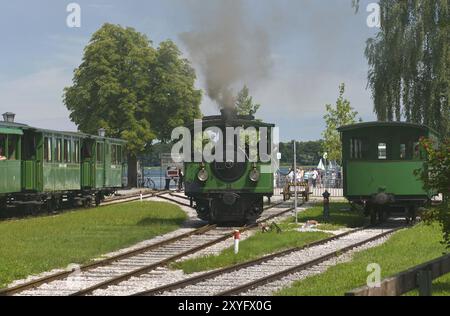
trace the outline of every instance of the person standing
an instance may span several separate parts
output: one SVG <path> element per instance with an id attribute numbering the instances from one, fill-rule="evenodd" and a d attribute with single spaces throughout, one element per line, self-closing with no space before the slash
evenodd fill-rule
<path id="1" fill-rule="evenodd" d="M 313 187 L 316 188 L 317 183 L 318 173 L 316 169 L 315 168 L 312 175 Z"/>
<path id="2" fill-rule="evenodd" d="M 183 188 L 184 175 L 182 170 L 180 167 L 178 170 L 178 191 L 181 192 Z"/>
<path id="3" fill-rule="evenodd" d="M 170 190 L 170 186 L 171 178 L 169 173 L 170 169 L 170 167 L 167 167 L 166 173 L 166 177 L 165 179 L 166 183 L 165 186 L 165 190 L 168 190 L 166 191 Z"/>

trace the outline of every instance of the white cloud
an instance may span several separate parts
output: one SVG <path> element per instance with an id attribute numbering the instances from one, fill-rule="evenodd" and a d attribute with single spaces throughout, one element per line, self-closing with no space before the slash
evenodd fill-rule
<path id="1" fill-rule="evenodd" d="M 0 112 L 3 113 L 9 111 L 16 113 L 16 121 L 38 127 L 59 130 L 76 130 L 76 126 L 69 120 L 69 113 L 62 101 L 63 88 L 71 84 L 72 72 L 64 68 L 50 68 L 21 77 L 12 81 L 8 81 L 4 80 L 0 81 Z"/>

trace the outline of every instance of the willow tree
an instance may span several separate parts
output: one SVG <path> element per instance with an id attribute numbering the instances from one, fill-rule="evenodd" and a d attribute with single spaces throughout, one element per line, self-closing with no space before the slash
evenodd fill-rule
<path id="1" fill-rule="evenodd" d="M 448 135 L 450 130 L 450 108 L 449 104 L 450 92 L 450 0 L 380 0 L 381 20 L 381 30 L 375 37 L 368 40 L 365 54 L 369 64 L 368 84 L 372 92 L 375 112 L 381 121 L 396 121 L 405 120 L 416 123 L 425 124 L 437 130 L 444 136 Z M 355 7 L 360 1 L 353 0 Z"/>

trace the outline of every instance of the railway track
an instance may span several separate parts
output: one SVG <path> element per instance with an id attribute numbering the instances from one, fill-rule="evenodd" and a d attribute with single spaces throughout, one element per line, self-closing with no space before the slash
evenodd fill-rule
<path id="1" fill-rule="evenodd" d="M 130 202 L 140 200 L 141 196 L 140 192 L 139 194 L 128 195 L 128 196 L 117 197 L 106 200 L 99 205 L 101 206 L 105 206 L 115 204 Z M 153 197 L 159 197 L 162 195 L 168 194 L 168 191 L 154 191 L 156 192 L 143 193 L 142 196 L 143 199 L 147 199 Z"/>
<path id="2" fill-rule="evenodd" d="M 298 248 L 294 248 L 276 253 L 254 260 L 230 267 L 196 275 L 196 276 L 133 295 L 140 296 L 209 296 L 256 295 L 270 295 L 273 291 L 262 289 L 267 285 L 284 278 L 292 282 L 299 278 L 298 273 L 307 274 L 316 271 L 320 265 L 360 247 L 379 241 L 403 227 L 394 222 L 383 226 L 358 229 Z"/>
<path id="3" fill-rule="evenodd" d="M 0 291 L 0 295 L 68 295 L 73 296 L 90 294 L 97 290 L 110 287 L 136 277 L 152 273 L 172 262 L 217 244 L 231 238 L 234 229 L 228 228 L 219 228 L 215 226 L 207 225 L 198 229 L 194 229 L 180 235 L 137 249 L 67 271 L 54 274 L 20 285 L 6 289 Z M 258 223 L 270 220 L 282 215 L 292 212 L 291 208 L 286 207 L 279 209 L 280 203 L 267 207 L 262 219 Z M 257 224 L 241 228 L 241 231 L 248 231 L 259 224 Z M 180 203 L 176 198 L 172 197 L 173 202 Z M 160 198 L 166 194 L 160 194 Z"/>

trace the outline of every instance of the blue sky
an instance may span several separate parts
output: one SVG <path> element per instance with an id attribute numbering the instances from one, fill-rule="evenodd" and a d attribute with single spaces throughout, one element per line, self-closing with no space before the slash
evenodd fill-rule
<path id="1" fill-rule="evenodd" d="M 0 112 L 12 111 L 17 113 L 17 121 L 40 127 L 68 130 L 76 130 L 62 101 L 63 88 L 71 84 L 73 69 L 80 64 L 83 50 L 93 32 L 106 22 L 130 26 L 148 35 L 155 45 L 166 39 L 173 39 L 188 57 L 188 53 L 179 38 L 179 34 L 193 30 L 192 7 L 220 18 L 220 14 L 214 10 L 214 2 L 228 0 L 96 0 L 90 1 L 38 0 L 34 1 L 24 0 L 7 1 L 1 0 L 0 5 L 0 36 L 2 40 L 0 64 Z M 323 118 L 326 103 L 334 103 L 337 97 L 339 83 L 345 82 L 347 86 L 346 96 L 365 120 L 375 120 L 370 93 L 366 90 L 368 65 L 364 57 L 365 41 L 378 31 L 367 26 L 366 19 L 369 14 L 364 10 L 367 4 L 375 1 L 363 0 L 360 12 L 356 15 L 351 7 L 351 0 L 242 0 L 248 11 L 248 20 L 257 25 L 266 25 L 270 35 L 270 52 L 273 65 L 269 77 L 258 83 L 249 82 L 254 99 L 262 105 L 258 116 L 279 126 L 282 139 L 314 140 L 319 139 L 324 128 Z M 81 28 L 67 28 L 66 23 L 66 6 L 75 1 L 82 7 Z M 205 95 L 202 104 L 202 111 L 206 114 L 217 114 L 217 106 Z M 204 87 L 201 73 L 194 63 L 199 75 L 198 88 Z"/>

